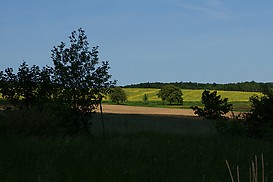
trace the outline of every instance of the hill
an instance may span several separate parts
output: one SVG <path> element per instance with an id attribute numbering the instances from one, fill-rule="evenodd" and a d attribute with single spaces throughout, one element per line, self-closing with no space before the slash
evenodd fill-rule
<path id="1" fill-rule="evenodd" d="M 263 91 L 265 87 L 272 89 L 273 89 L 273 82 L 272 82 L 265 83 L 252 81 L 250 82 L 227 83 L 225 84 L 215 83 L 206 83 L 188 82 L 184 82 L 180 81 L 182 82 L 161 83 L 163 82 L 150 82 L 135 84 L 127 85 L 123 87 L 126 88 L 155 88 L 159 89 L 164 86 L 169 85 L 174 85 L 182 89 L 204 90 L 206 89 L 211 90 L 216 90 L 235 91 L 254 92 L 259 92 Z"/>

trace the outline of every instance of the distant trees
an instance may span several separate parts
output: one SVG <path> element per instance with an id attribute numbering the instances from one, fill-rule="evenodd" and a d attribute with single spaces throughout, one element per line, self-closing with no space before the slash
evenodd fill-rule
<path id="1" fill-rule="evenodd" d="M 194 106 L 190 107 L 194 110 L 194 114 L 196 114 L 207 119 L 222 119 L 227 117 L 223 116 L 230 111 L 232 110 L 232 104 L 228 103 L 228 98 L 221 99 L 221 95 L 217 95 L 217 91 L 209 92 L 211 91 L 204 90 L 204 91 L 202 94 L 202 104 L 204 104 L 204 108 L 199 108 L 198 106 Z"/>
<path id="2" fill-rule="evenodd" d="M 176 103 L 174 102 L 178 103 L 183 104 L 183 97 L 182 99 L 183 94 L 180 88 L 173 85 L 169 85 L 162 87 L 158 94 L 157 94 L 160 99 L 161 97 L 162 101 L 166 101 L 170 103 L 171 104 Z"/>
<path id="3" fill-rule="evenodd" d="M 273 83 L 260 83 L 252 81 L 248 82 L 228 83 L 224 84 L 212 83 L 206 83 L 186 82 L 174 82 L 170 83 L 154 82 L 149 82 L 136 84 L 124 86 L 127 88 L 157 88 L 159 89 L 163 87 L 163 86 L 172 85 L 176 86 L 182 89 L 209 90 L 217 90 L 236 91 L 244 91 L 255 92 L 259 92 L 263 91 L 264 84 L 265 85 L 269 88 L 273 88 Z"/>
<path id="4" fill-rule="evenodd" d="M 121 102 L 125 102 L 127 100 L 127 96 L 125 92 L 122 88 L 118 87 L 114 87 L 116 88 L 112 88 L 109 97 L 110 95 L 110 100 L 115 103 L 120 104 Z"/>

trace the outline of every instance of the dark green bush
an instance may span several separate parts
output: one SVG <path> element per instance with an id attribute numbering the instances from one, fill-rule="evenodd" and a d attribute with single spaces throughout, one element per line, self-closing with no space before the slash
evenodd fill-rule
<path id="1" fill-rule="evenodd" d="M 204 91 L 202 94 L 202 103 L 204 106 L 204 108 L 199 108 L 198 106 L 194 106 L 190 107 L 194 110 L 194 114 L 196 114 L 201 117 L 203 117 L 207 119 L 223 119 L 228 118 L 224 115 L 226 114 L 230 111 L 232 110 L 232 104 L 228 103 L 228 98 L 221 99 L 221 95 L 217 95 L 217 91 L 209 92 L 211 91 L 204 90 Z"/>
<path id="2" fill-rule="evenodd" d="M 270 90 L 265 89 L 264 93 L 263 91 L 263 96 L 260 97 L 256 95 L 250 97 L 251 107 L 250 112 L 245 114 L 243 119 L 245 123 L 246 129 L 249 135 L 261 137 L 269 136 L 272 137 L 273 135 L 273 92 Z"/>
<path id="3" fill-rule="evenodd" d="M 111 101 L 118 104 L 121 102 L 125 102 L 127 99 L 127 95 L 125 91 L 122 88 L 118 87 L 114 87 L 116 88 L 112 88 L 109 96 L 110 96 Z"/>
<path id="4" fill-rule="evenodd" d="M 245 135 L 246 133 L 245 126 L 243 122 L 239 120 L 235 120 L 232 119 L 228 120 L 216 120 L 214 123 L 214 125 L 216 129 L 219 133 L 225 134 L 240 135 Z"/>
<path id="5" fill-rule="evenodd" d="M 158 92 L 157 96 L 163 100 L 161 101 L 167 101 L 171 106 L 174 102 L 175 103 L 183 104 L 183 97 L 182 99 L 183 94 L 180 88 L 173 85 L 168 85 L 163 87 L 162 87 L 160 91 Z"/>
<path id="6" fill-rule="evenodd" d="M 83 115 L 80 113 L 76 113 L 72 110 L 68 111 L 69 110 L 60 110 L 62 109 L 55 110 L 51 108 L 47 108 L 42 110 L 42 111 L 36 108 L 32 108 L 27 110 L 10 110 L 0 111 L 0 134 L 11 134 L 15 135 L 36 136 L 62 136 L 85 135 L 90 134 L 91 120 L 91 115 Z"/>

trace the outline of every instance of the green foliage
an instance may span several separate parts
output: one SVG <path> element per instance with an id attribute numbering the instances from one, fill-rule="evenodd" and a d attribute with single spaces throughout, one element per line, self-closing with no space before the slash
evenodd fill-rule
<path id="1" fill-rule="evenodd" d="M 66 47 L 65 43 L 61 42 L 59 46 L 53 48 L 51 57 L 54 64 L 53 81 L 55 88 L 53 95 L 54 100 L 57 104 L 57 110 L 60 110 L 64 124 L 68 134 L 71 135 L 85 133 L 88 131 L 91 125 L 90 121 L 90 116 L 102 99 L 105 96 L 110 92 L 110 88 L 116 83 L 111 81 L 110 80 L 111 76 L 108 72 L 110 68 L 108 62 L 103 62 L 99 65 L 98 46 L 94 47 L 90 50 L 88 41 L 84 31 L 80 28 L 78 32 L 74 31 L 71 33 L 70 40 L 70 46 Z M 62 115 L 63 110 L 66 114 L 67 110 L 70 115 Z"/>
<path id="2" fill-rule="evenodd" d="M 204 108 L 199 108 L 198 106 L 194 106 L 190 107 L 194 110 L 194 114 L 196 114 L 207 119 L 222 119 L 227 117 L 223 116 L 228 113 L 228 112 L 232 110 L 232 104 L 229 104 L 228 102 L 228 98 L 221 99 L 221 95 L 217 95 L 217 91 L 209 92 L 211 91 L 204 90 L 204 91 L 202 94 L 202 103 L 204 106 Z"/>
<path id="3" fill-rule="evenodd" d="M 45 105 L 47 100 L 50 98 L 52 92 L 51 81 L 50 76 L 51 78 L 52 69 L 49 67 L 44 67 L 41 71 L 38 66 L 34 65 L 30 68 L 27 63 L 23 62 L 20 66 L 18 70 L 17 74 L 13 73 L 13 68 L 6 68 L 5 72 L 1 72 L 0 77 L 0 92 L 2 93 L 2 97 L 8 100 L 12 104 L 22 109 L 28 109 L 34 106 L 38 106 L 41 107 Z"/>
<path id="4" fill-rule="evenodd" d="M 245 121 L 247 132 L 251 135 L 263 137 L 269 135 L 271 138 L 273 135 L 273 92 L 270 90 L 266 89 L 263 93 L 264 95 L 260 97 L 256 95 L 253 95 L 250 99 L 251 104 L 251 108 L 249 113 L 245 113 L 243 120 Z"/>
<path id="5" fill-rule="evenodd" d="M 118 104 L 121 102 L 125 102 L 127 100 L 127 96 L 125 92 L 122 88 L 118 87 L 113 88 L 111 89 L 110 98 L 111 101 Z"/>
<path id="6" fill-rule="evenodd" d="M 160 89 L 146 88 L 123 88 L 126 93 L 128 97 L 128 99 L 125 104 L 127 105 L 159 107 L 169 107 L 169 105 L 164 104 L 161 100 L 157 95 Z M 249 96 L 250 98 L 253 94 L 257 94 L 258 96 L 262 95 L 261 93 L 257 92 L 249 92 L 229 91 L 218 91 L 216 92 L 223 97 L 224 99 L 226 96 L 231 104 L 232 102 L 234 111 L 247 112 L 249 111 L 250 107 Z M 202 105 L 201 100 L 201 96 L 204 90 L 183 90 L 182 88 L 183 98 L 183 106 L 181 105 L 176 105 L 175 107 L 190 109 L 191 106 L 200 106 Z M 147 103 L 143 102 L 143 98 L 144 94 L 147 94 L 149 98 L 148 97 L 149 101 Z M 108 99 L 104 99 L 104 102 L 110 102 L 110 100 Z"/>
<path id="7" fill-rule="evenodd" d="M 64 131 L 64 135 L 76 135 L 90 132 L 90 116 L 97 106 L 110 91 L 110 87 L 114 85 L 116 81 L 110 81 L 111 76 L 108 72 L 110 68 L 108 62 L 99 63 L 98 51 L 98 47 L 93 47 L 91 51 L 84 31 L 80 28 L 78 32 L 73 31 L 70 37 L 70 47 L 66 47 L 65 43 L 61 42 L 59 46 L 54 46 L 51 56 L 54 64 L 53 68 L 47 66 L 41 69 L 37 66 L 28 67 L 26 62 L 20 65 L 17 74 L 13 73 L 13 68 L 8 68 L 4 71 L 0 72 L 0 92 L 5 100 L 6 99 L 17 108 L 27 110 L 34 110 L 37 112 L 51 111 L 52 116 L 57 118 L 58 128 L 61 127 Z M 14 120 L 18 123 L 26 123 L 24 117 L 19 118 Z M 39 117 L 34 119 L 39 126 Z M 28 126 L 33 126 L 33 130 L 38 127 L 34 124 Z M 16 114 L 24 114 L 24 112 L 16 111 Z"/>
<path id="8" fill-rule="evenodd" d="M 41 110 L 33 107 L 27 110 L 10 110 L 0 111 L 0 133 L 1 135 L 5 134 L 18 136 L 47 136 L 45 137 L 52 136 L 64 136 L 65 134 L 65 129 L 61 124 L 61 122 L 53 110 L 49 109 L 45 109 Z"/>
<path id="9" fill-rule="evenodd" d="M 159 92 L 157 95 L 159 95 L 157 96 L 163 100 L 161 101 L 167 101 L 171 104 L 175 103 L 173 102 L 181 103 L 182 105 L 183 101 L 183 97 L 182 99 L 183 94 L 180 88 L 172 85 L 167 85 L 169 86 L 164 86 Z"/>
<path id="10" fill-rule="evenodd" d="M 88 113 L 92 112 L 103 97 L 109 93 L 110 88 L 115 83 L 110 80 L 111 76 L 108 72 L 110 67 L 108 62 L 103 62 L 99 66 L 98 47 L 93 47 L 92 50 L 89 50 L 89 44 L 86 36 L 84 31 L 80 28 L 77 32 L 73 31 L 70 37 L 70 47 L 66 48 L 65 43 L 61 42 L 61 44 L 53 47 L 52 54 L 52 58 L 54 65 L 54 82 L 57 87 L 54 93 L 54 98 L 60 102 L 62 106 L 83 113 Z"/>
<path id="11" fill-rule="evenodd" d="M 222 134 L 228 134 L 240 136 L 246 135 L 245 125 L 244 124 L 241 120 L 233 119 L 231 120 L 219 120 L 215 121 L 214 126 L 217 131 L 218 132 Z"/>
<path id="12" fill-rule="evenodd" d="M 246 81 L 248 82 L 228 83 L 223 84 L 215 83 L 207 83 L 187 82 L 173 82 L 169 83 L 155 82 L 150 83 L 150 82 L 135 84 L 124 86 L 127 88 L 155 88 L 159 89 L 163 87 L 164 86 L 170 85 L 174 85 L 182 89 L 201 90 L 218 90 L 233 91 L 237 91 L 258 92 L 263 91 L 263 87 L 266 86 L 272 89 L 273 87 L 273 83 L 269 82 L 270 83 L 262 83 L 251 81 L 250 82 Z"/>

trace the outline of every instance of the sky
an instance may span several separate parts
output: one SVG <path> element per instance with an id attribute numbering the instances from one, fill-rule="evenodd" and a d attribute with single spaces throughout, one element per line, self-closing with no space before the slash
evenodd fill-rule
<path id="1" fill-rule="evenodd" d="M 10 67 L 17 69 L 22 62 L 26 61 L 30 66 L 35 65 L 43 66 L 48 65 L 52 66 L 51 51 L 53 47 L 58 45 L 63 41 L 69 46 L 69 36 L 71 32 L 81 27 L 85 30 L 90 46 L 99 46 L 99 53 L 100 61 L 109 61 L 111 69 L 112 79 L 118 80 L 118 85 L 125 85 L 146 82 L 173 82 L 230 83 L 247 81 L 266 82 L 273 82 L 273 0 L 267 0 L 140 0 L 45 0 L 1 0 L 0 13 L 0 70 Z"/>

